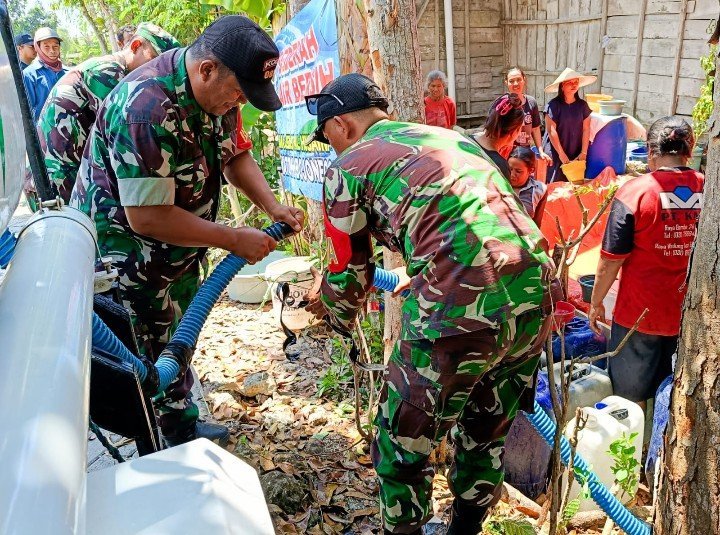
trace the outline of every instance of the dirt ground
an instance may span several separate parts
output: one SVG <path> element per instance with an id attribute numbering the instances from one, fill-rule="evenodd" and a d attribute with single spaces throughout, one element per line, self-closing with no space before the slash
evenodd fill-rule
<path id="1" fill-rule="evenodd" d="M 194 360 L 210 410 L 215 419 L 230 427 L 233 436 L 228 449 L 257 469 L 260 476 L 278 534 L 373 534 L 381 532 L 377 499 L 377 484 L 367 446 L 355 428 L 352 384 L 344 385 L 345 399 L 331 400 L 318 396 L 318 381 L 331 365 L 331 343 L 326 336 L 303 336 L 299 341 L 297 361 L 290 362 L 282 350 L 284 335 L 276 325 L 270 306 L 241 305 L 223 296 L 205 325 Z M 435 521 L 446 520 L 451 498 L 443 472 L 440 466 L 435 481 Z M 493 516 L 499 519 L 514 519 L 528 526 L 534 522 L 515 501 L 506 498 L 495 509 Z M 572 530 L 568 533 L 600 533 L 594 529 Z M 446 531 L 437 523 L 430 533 L 441 534 Z"/>

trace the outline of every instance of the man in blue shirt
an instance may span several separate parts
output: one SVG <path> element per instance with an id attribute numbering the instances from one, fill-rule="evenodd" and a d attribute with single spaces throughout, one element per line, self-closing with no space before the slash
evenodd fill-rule
<path id="1" fill-rule="evenodd" d="M 37 54 L 33 45 L 33 37 L 29 34 L 25 33 L 17 36 L 14 41 L 16 47 L 21 69 L 24 71 L 35 58 Z"/>
<path id="2" fill-rule="evenodd" d="M 44 104 L 52 88 L 67 71 L 63 66 L 60 57 L 60 46 L 62 41 L 56 31 L 48 27 L 38 28 L 35 34 L 34 41 L 37 57 L 23 72 L 23 79 L 34 121 L 37 121 Z"/>

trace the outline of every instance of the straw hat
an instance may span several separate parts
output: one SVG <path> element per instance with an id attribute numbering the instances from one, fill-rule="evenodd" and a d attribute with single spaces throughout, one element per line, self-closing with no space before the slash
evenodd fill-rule
<path id="1" fill-rule="evenodd" d="M 545 89 L 545 93 L 552 92 L 556 92 L 559 88 L 560 83 L 573 79 L 579 79 L 579 87 L 584 87 L 592 84 L 597 80 L 597 76 L 591 75 L 583 75 L 567 67 L 555 80 L 552 84 L 548 85 Z"/>

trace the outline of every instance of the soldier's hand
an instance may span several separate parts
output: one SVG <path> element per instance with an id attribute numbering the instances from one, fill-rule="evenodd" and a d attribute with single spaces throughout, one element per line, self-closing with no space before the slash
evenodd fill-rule
<path id="1" fill-rule="evenodd" d="M 405 266 L 401 266 L 401 267 L 390 270 L 399 276 L 399 281 L 398 283 L 392 292 L 392 296 L 396 297 L 402 294 L 406 290 L 410 288 L 412 278 L 407 275 L 407 271 Z"/>
<path id="2" fill-rule="evenodd" d="M 304 222 L 304 212 L 300 209 L 295 207 L 279 204 L 277 208 L 270 214 L 275 222 L 284 222 L 288 224 L 297 232 L 301 232 Z"/>
<path id="3" fill-rule="evenodd" d="M 251 264 L 260 261 L 276 248 L 277 242 L 262 231 L 249 227 L 241 227 L 234 230 L 234 240 L 230 252 L 240 257 L 245 259 Z"/>

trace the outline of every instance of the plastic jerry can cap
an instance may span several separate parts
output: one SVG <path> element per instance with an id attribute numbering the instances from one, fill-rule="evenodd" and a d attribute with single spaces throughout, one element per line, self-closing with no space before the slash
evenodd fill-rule
<path id="1" fill-rule="evenodd" d="M 608 405 L 605 403 L 601 402 L 597 402 L 595 405 L 595 408 L 599 410 L 601 410 L 607 407 Z"/>

